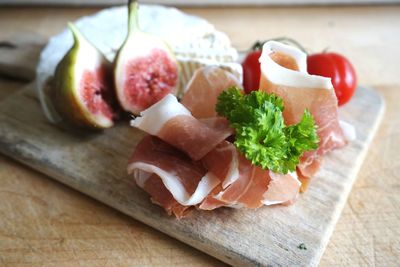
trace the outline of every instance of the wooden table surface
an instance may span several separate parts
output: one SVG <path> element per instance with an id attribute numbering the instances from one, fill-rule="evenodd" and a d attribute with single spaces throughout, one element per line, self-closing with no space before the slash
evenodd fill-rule
<path id="1" fill-rule="evenodd" d="M 365 7 L 234 8 L 215 8 L 183 9 L 188 13 L 202 16 L 229 35 L 234 45 L 240 50 L 250 47 L 254 40 L 285 36 L 295 38 L 311 51 L 320 51 L 327 48 L 347 55 L 356 67 L 360 84 L 374 87 L 384 96 L 386 103 L 386 113 L 363 166 L 327 248 L 321 261 L 321 266 L 398 266 L 400 259 L 400 152 L 400 72 L 399 68 L 400 54 L 400 6 Z M 10 159 L 0 155 L 0 265 L 11 266 L 162 266 L 222 266 L 222 263 L 202 253 L 118 212 Z M 47 38 L 61 30 L 68 21 L 96 12 L 98 8 L 2 8 L 0 10 L 0 40 L 6 40 L 19 33 L 37 33 Z M 23 83 L 0 77 L 0 100 L 21 88 Z"/>

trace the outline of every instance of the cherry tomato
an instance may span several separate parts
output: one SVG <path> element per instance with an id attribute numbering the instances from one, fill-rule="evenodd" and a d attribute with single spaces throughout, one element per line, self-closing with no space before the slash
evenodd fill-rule
<path id="1" fill-rule="evenodd" d="M 242 63 L 243 71 L 243 83 L 245 92 L 248 93 L 259 89 L 259 85 L 261 74 L 259 59 L 261 55 L 261 50 L 256 50 L 251 52 L 250 52 Z"/>
<path id="2" fill-rule="evenodd" d="M 336 95 L 338 99 L 338 106 L 342 105 L 346 103 L 350 100 L 354 93 L 357 85 L 357 80 L 355 71 L 351 63 L 344 57 L 336 53 L 316 53 L 318 54 L 309 55 L 307 59 L 307 63 L 308 73 L 311 74 L 318 75 L 331 78 L 332 82 Z"/>

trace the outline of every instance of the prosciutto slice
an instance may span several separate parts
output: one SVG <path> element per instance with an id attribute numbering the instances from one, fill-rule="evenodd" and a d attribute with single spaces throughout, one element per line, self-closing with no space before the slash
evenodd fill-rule
<path id="1" fill-rule="evenodd" d="M 224 90 L 232 86 L 242 87 L 239 81 L 232 73 L 215 66 L 208 66 L 197 70 L 194 74 L 187 87 L 186 91 L 181 100 L 181 102 L 192 114 L 195 118 L 207 118 L 216 117 L 217 115 L 215 108 L 219 94 Z"/>
<path id="2" fill-rule="evenodd" d="M 140 113 L 141 117 L 138 117 L 131 121 L 131 125 L 140 129 L 150 134 L 158 137 L 173 146 L 184 152 L 194 160 L 199 160 L 219 144 L 233 133 L 226 120 L 222 118 L 215 118 L 202 122 L 191 115 L 190 111 L 177 101 L 175 96 L 169 94 L 160 101 L 144 111 Z"/>
<path id="3" fill-rule="evenodd" d="M 185 206 L 176 201 L 171 193 L 165 186 L 159 176 L 152 174 L 144 183 L 142 188 L 151 196 L 151 201 L 155 204 L 162 206 L 166 211 L 170 215 L 174 214 L 178 218 L 184 217 L 189 210 L 191 206 Z"/>
<path id="4" fill-rule="evenodd" d="M 221 183 L 218 187 L 214 188 L 213 192 L 200 204 L 199 209 L 211 210 L 223 206 L 241 208 L 239 207 L 253 208 L 257 208 L 263 205 L 269 205 L 285 203 L 290 203 L 296 199 L 300 188 L 300 184 L 295 173 L 286 175 L 280 175 L 253 165 L 243 156 L 238 152 L 232 143 L 224 142 L 211 152 L 202 160 L 207 169 L 220 179 Z"/>
<path id="5" fill-rule="evenodd" d="M 179 206 L 178 203 L 183 206 L 190 206 L 198 204 L 220 183 L 219 179 L 209 172 L 199 163 L 193 161 L 180 151 L 156 137 L 150 136 L 146 136 L 138 144 L 128 165 L 128 173 L 134 174 L 134 178 L 137 185 L 145 190 L 152 196 L 152 200 L 165 208 L 169 212 L 181 214 L 184 208 Z"/>
<path id="6" fill-rule="evenodd" d="M 309 110 L 313 116 L 318 127 L 317 131 L 320 141 L 318 149 L 304 154 L 298 167 L 298 170 L 303 178 L 311 177 L 319 168 L 320 162 L 324 154 L 336 148 L 340 148 L 346 144 L 346 140 L 338 118 L 338 109 L 337 100 L 330 79 L 318 76 L 308 74 L 306 65 L 307 55 L 298 49 L 273 41 L 264 44 L 262 54 L 260 58 L 261 70 L 260 90 L 276 94 L 283 98 L 285 108 L 283 112 L 286 124 L 291 125 L 299 122 L 305 109 Z"/>
<path id="7" fill-rule="evenodd" d="M 222 189 L 224 189 L 234 182 L 239 178 L 239 153 L 234 145 L 228 141 L 224 141 L 218 145 L 215 149 L 208 153 L 202 160 L 203 166 L 217 177 L 218 177 L 221 183 Z"/>

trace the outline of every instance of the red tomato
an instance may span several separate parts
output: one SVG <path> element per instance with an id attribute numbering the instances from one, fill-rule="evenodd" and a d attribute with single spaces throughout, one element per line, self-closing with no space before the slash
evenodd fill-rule
<path id="1" fill-rule="evenodd" d="M 259 59 L 261 55 L 261 50 L 256 50 L 251 52 L 250 52 L 242 63 L 243 71 L 243 83 L 245 92 L 248 93 L 259 89 L 259 85 L 261 74 Z"/>
<path id="2" fill-rule="evenodd" d="M 332 82 L 336 95 L 338 99 L 338 104 L 342 105 L 346 103 L 350 100 L 354 93 L 357 85 L 357 80 L 355 71 L 351 63 L 344 57 L 336 53 L 319 53 L 317 54 L 309 55 L 307 59 L 307 63 L 308 73 L 311 74 L 318 75 L 331 78 Z"/>

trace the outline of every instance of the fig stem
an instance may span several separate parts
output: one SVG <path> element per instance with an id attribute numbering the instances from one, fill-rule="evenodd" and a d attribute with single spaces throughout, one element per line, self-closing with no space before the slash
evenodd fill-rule
<path id="1" fill-rule="evenodd" d="M 68 27 L 72 33 L 74 40 L 74 44 L 80 43 L 78 42 L 83 39 L 84 39 L 83 37 L 77 28 L 73 23 L 69 22 L 68 23 Z"/>
<path id="2" fill-rule="evenodd" d="M 129 0 L 128 5 L 128 32 L 132 32 L 137 30 L 139 29 L 138 14 L 138 4 L 136 0 Z"/>

